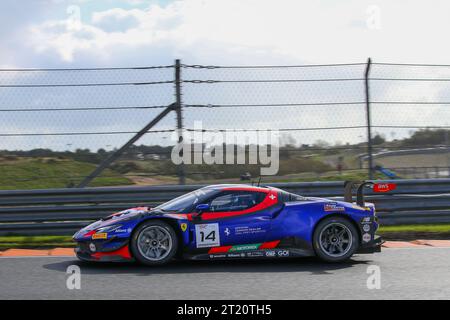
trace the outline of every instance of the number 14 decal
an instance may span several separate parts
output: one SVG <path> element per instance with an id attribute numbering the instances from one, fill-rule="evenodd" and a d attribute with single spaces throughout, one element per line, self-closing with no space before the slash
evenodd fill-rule
<path id="1" fill-rule="evenodd" d="M 203 241 L 208 240 L 215 241 L 215 236 L 216 238 L 215 231 L 211 231 L 205 238 L 205 233 L 202 231 L 200 231 L 201 237 L 201 242 L 205 242 Z"/>
<path id="2" fill-rule="evenodd" d="M 195 226 L 196 234 L 196 244 L 197 248 L 210 247 L 220 246 L 220 239 L 219 228 L 218 223 L 213 223 L 211 224 L 200 224 Z"/>

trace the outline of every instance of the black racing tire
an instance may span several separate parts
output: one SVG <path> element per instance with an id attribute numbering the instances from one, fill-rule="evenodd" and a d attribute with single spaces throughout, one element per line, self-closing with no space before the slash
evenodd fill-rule
<path id="1" fill-rule="evenodd" d="M 335 263 L 343 262 L 347 260 L 358 250 L 360 241 L 359 233 L 353 224 L 347 218 L 335 216 L 333 216 L 320 221 L 315 229 L 313 236 L 313 245 L 316 255 L 322 260 L 326 262 Z M 346 236 L 337 237 L 342 231 Z M 333 230 L 337 230 L 339 232 L 333 232 Z M 321 242 L 321 237 L 322 239 L 322 245 Z"/>
<path id="2" fill-rule="evenodd" d="M 140 263 L 149 266 L 159 266 L 167 264 L 173 259 L 177 252 L 178 248 L 178 238 L 176 233 L 172 227 L 166 222 L 159 220 L 148 220 L 137 227 L 133 233 L 130 242 L 130 247 L 133 257 Z M 146 254 L 147 251 L 144 246 L 148 244 L 147 240 L 151 241 L 149 242 L 159 241 L 155 235 L 155 239 L 150 239 L 148 235 L 156 234 L 155 232 L 159 235 L 163 235 L 168 238 L 168 240 L 155 245 L 154 249 L 161 245 L 168 248 L 160 257 L 150 257 L 150 254 Z M 149 252 L 153 252 L 151 248 Z M 161 247 L 158 248 L 162 251 Z M 145 245 L 141 244 L 145 242 Z"/>

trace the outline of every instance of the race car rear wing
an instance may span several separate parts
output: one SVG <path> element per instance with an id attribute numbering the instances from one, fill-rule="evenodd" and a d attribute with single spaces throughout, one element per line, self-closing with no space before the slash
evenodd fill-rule
<path id="1" fill-rule="evenodd" d="M 345 181 L 344 186 L 344 201 L 351 203 L 353 202 L 353 198 L 352 194 L 353 188 L 357 188 L 356 197 L 357 195 L 356 204 L 363 207 L 365 203 L 364 198 L 364 188 L 371 188 L 374 192 L 379 193 L 383 193 L 391 191 L 396 189 L 396 184 L 390 183 L 376 183 L 369 181 Z"/>

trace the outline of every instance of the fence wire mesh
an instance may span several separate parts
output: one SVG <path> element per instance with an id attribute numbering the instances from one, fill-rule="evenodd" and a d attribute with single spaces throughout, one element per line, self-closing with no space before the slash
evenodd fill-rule
<path id="1" fill-rule="evenodd" d="M 276 176 L 266 177 L 265 181 L 287 181 L 361 179 L 367 178 L 367 121 L 365 87 L 366 62 L 342 64 L 284 66 L 223 66 L 181 65 L 181 103 L 184 132 L 198 131 L 199 121 L 202 133 L 232 131 L 242 135 L 265 130 L 277 130 L 280 134 L 280 167 Z M 169 105 L 175 102 L 175 65 L 151 67 L 63 69 L 0 69 L 0 113 L 1 117 L 0 144 L 0 189 L 75 186 L 101 162 L 124 144 Z M 450 127 L 449 106 L 450 66 L 373 63 L 370 68 L 369 83 L 373 154 L 376 177 L 417 178 L 448 177 L 450 164 L 448 131 Z M 177 141 L 177 120 L 175 112 L 171 112 L 122 154 L 92 185 L 151 184 L 177 183 L 181 171 L 171 160 L 172 147 Z M 218 165 L 185 165 L 187 182 L 236 181 L 258 177 L 261 164 Z"/>
<path id="2" fill-rule="evenodd" d="M 374 158 L 384 166 L 396 171 L 401 176 L 419 178 L 437 178 L 448 177 L 450 173 L 450 151 L 449 147 L 450 101 L 449 91 L 450 87 L 450 65 L 407 64 L 375 63 L 372 67 L 370 80 L 372 124 L 374 134 L 382 137 L 389 142 L 381 144 L 383 148 L 375 153 Z"/>

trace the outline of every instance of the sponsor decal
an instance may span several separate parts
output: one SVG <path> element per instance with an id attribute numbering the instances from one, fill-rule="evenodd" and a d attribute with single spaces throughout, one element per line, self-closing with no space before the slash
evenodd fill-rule
<path id="1" fill-rule="evenodd" d="M 89 245 L 89 250 L 92 252 L 96 252 L 96 248 L 95 244 L 91 242 Z"/>
<path id="2" fill-rule="evenodd" d="M 216 259 L 235 258 L 245 258 L 246 256 L 246 254 L 244 253 L 229 253 L 225 254 L 211 254 L 208 256 L 212 259 Z"/>
<path id="3" fill-rule="evenodd" d="M 92 239 L 94 240 L 99 239 L 107 239 L 107 235 L 109 234 L 106 233 L 96 233 L 92 235 Z"/>
<path id="4" fill-rule="evenodd" d="M 328 212 L 343 212 L 345 211 L 345 207 L 341 206 L 336 203 L 328 203 L 324 205 L 324 210 Z"/>
<path id="5" fill-rule="evenodd" d="M 381 193 L 388 192 L 396 189 L 396 184 L 390 183 L 376 183 L 378 184 L 374 184 L 373 189 L 374 192 Z"/>
<path id="6" fill-rule="evenodd" d="M 265 253 L 267 257 L 275 257 L 276 256 L 276 252 L 274 251 L 266 251 L 266 253 Z"/>
<path id="7" fill-rule="evenodd" d="M 231 233 L 229 228 L 227 228 L 229 227 L 225 228 L 224 233 L 225 231 L 226 236 L 229 236 L 230 234 Z"/>
<path id="8" fill-rule="evenodd" d="M 369 232 L 371 228 L 369 224 L 365 224 L 363 225 L 363 229 L 365 232 Z"/>
<path id="9" fill-rule="evenodd" d="M 180 226 L 182 231 L 185 232 L 187 229 L 187 224 L 185 223 L 181 223 L 181 225 Z"/>
<path id="10" fill-rule="evenodd" d="M 234 230 L 235 235 L 245 235 L 252 234 L 263 233 L 267 231 L 265 230 L 260 227 L 253 227 L 246 226 L 242 227 L 236 227 Z"/>
<path id="11" fill-rule="evenodd" d="M 239 245 L 233 246 L 230 250 L 230 252 L 241 251 L 253 250 L 257 250 L 261 244 L 259 243 L 257 244 L 253 244 Z"/>
<path id="12" fill-rule="evenodd" d="M 238 258 L 262 258 L 267 257 L 271 258 L 284 257 L 289 257 L 290 253 L 289 250 L 283 250 L 271 250 L 267 251 L 263 250 L 257 250 L 246 252 L 231 252 L 220 254 L 209 254 L 209 258 L 213 259 Z"/>
<path id="13" fill-rule="evenodd" d="M 371 223 L 372 221 L 372 217 L 365 217 L 361 220 L 361 224 Z"/>
<path id="14" fill-rule="evenodd" d="M 218 223 L 213 223 L 211 224 L 199 224 L 195 226 L 196 236 L 196 244 L 197 248 L 214 247 L 220 246 L 220 240 L 219 227 Z"/>
<path id="15" fill-rule="evenodd" d="M 230 246 L 222 246 L 210 248 L 209 253 L 209 254 L 224 253 L 235 251 L 256 250 L 260 250 L 273 249 L 277 247 L 280 241 L 281 240 L 274 240 L 276 241 L 265 242 L 263 243 L 249 244 Z"/>
<path id="16" fill-rule="evenodd" d="M 363 242 L 370 242 L 372 238 L 370 234 L 366 233 L 365 233 L 362 238 L 363 240 Z"/>
<path id="17" fill-rule="evenodd" d="M 247 253 L 247 257 L 264 257 L 264 252 L 262 251 L 252 251 L 254 252 L 249 252 Z"/>
<path id="18" fill-rule="evenodd" d="M 116 229 L 115 232 L 118 233 L 131 233 L 132 229 L 130 228 L 126 229 Z"/>
<path id="19" fill-rule="evenodd" d="M 277 256 L 280 257 L 285 257 L 289 256 L 289 251 L 287 250 L 281 250 L 277 251 Z"/>

